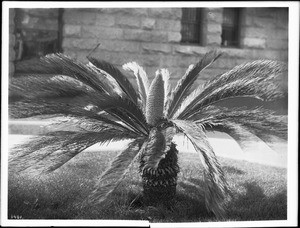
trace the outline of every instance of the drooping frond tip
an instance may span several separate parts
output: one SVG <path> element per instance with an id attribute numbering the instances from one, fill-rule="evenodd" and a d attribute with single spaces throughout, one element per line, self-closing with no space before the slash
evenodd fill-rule
<path id="1" fill-rule="evenodd" d="M 190 121 L 177 120 L 172 121 L 181 133 L 182 132 L 190 141 L 193 145 L 196 151 L 200 157 L 204 170 L 205 196 L 205 200 L 207 208 L 215 214 L 219 218 L 223 218 L 225 214 L 224 205 L 224 201 L 227 196 L 229 192 L 228 184 L 227 183 L 223 172 L 215 154 L 208 140 L 204 131 L 194 123 Z"/>
<path id="2" fill-rule="evenodd" d="M 96 183 L 94 191 L 92 193 L 86 201 L 85 204 L 92 205 L 98 204 L 106 200 L 109 195 L 113 192 L 120 182 L 124 177 L 128 170 L 130 166 L 133 162 L 141 149 L 143 143 L 143 139 L 137 138 L 129 144 L 127 148 L 114 158 L 109 167 L 99 178 L 98 182 Z"/>

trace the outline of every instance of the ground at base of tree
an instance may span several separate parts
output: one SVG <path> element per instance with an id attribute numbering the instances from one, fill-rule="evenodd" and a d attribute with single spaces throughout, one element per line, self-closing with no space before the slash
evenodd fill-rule
<path id="1" fill-rule="evenodd" d="M 97 176 L 103 172 L 110 162 L 119 151 L 110 151 L 109 153 L 92 151 L 81 153 L 61 168 L 49 175 L 38 179 L 27 176 L 18 176 L 9 174 L 8 192 L 9 196 L 8 218 L 13 219 L 17 216 L 22 219 L 98 219 L 121 220 L 148 220 L 152 222 L 203 222 L 218 221 L 205 207 L 202 181 L 203 169 L 197 154 L 179 152 L 179 163 L 181 170 L 179 174 L 176 198 L 170 208 L 147 206 L 143 205 L 141 198 L 142 185 L 141 178 L 137 172 L 137 164 L 131 168 L 124 180 L 110 197 L 102 204 L 96 207 L 81 207 L 81 203 L 92 191 Z M 262 165 L 254 163 L 223 158 L 219 158 L 220 163 L 226 175 L 233 197 L 227 204 L 227 217 L 224 221 L 287 220 L 287 169 Z"/>

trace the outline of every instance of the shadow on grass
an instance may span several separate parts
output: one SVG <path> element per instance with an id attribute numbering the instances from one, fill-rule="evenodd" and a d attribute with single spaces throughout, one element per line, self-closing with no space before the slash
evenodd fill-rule
<path id="1" fill-rule="evenodd" d="M 9 208 L 8 212 L 9 216 L 20 215 L 25 219 L 108 219 L 112 220 L 116 219 L 133 220 L 148 220 L 151 222 L 198 222 L 217 221 L 212 213 L 208 212 L 205 205 L 204 194 L 202 187 L 203 181 L 191 177 L 188 181 L 178 183 L 177 193 L 172 209 L 161 206 L 156 207 L 143 205 L 141 192 L 142 190 L 139 182 L 134 182 L 128 187 L 125 182 L 103 205 L 81 209 L 74 205 L 81 202 L 87 193 L 83 193 L 78 189 L 71 189 L 62 196 L 55 197 L 49 193 L 45 194 L 45 189 L 36 189 L 34 193 L 30 188 L 28 192 L 20 192 L 16 189 L 11 189 L 9 196 Z M 263 189 L 255 182 L 245 182 L 243 186 L 246 192 L 240 193 L 233 191 L 234 198 L 227 204 L 227 216 L 226 220 L 235 221 L 266 220 L 287 220 L 287 200 L 286 191 L 270 196 L 266 196 Z"/>
<path id="2" fill-rule="evenodd" d="M 124 183 L 110 197 L 110 198 L 101 205 L 93 207 L 89 206 L 83 209 L 81 214 L 76 217 L 79 219 L 107 219 L 114 220 L 112 219 L 141 220 L 147 220 L 151 222 L 198 222 L 209 218 L 213 218 L 214 216 L 206 210 L 203 196 L 200 194 L 196 197 L 195 195 L 186 193 L 189 191 L 195 193 L 194 186 L 179 182 L 176 196 L 170 207 L 167 207 L 163 205 L 153 206 L 148 206 L 143 203 L 141 182 L 134 182 L 132 186 L 126 188 Z"/>
<path id="3" fill-rule="evenodd" d="M 194 222 L 217 221 L 213 215 L 206 210 L 201 169 L 197 169 L 198 165 L 193 165 L 194 157 L 186 158 L 182 165 L 182 172 L 186 175 L 181 175 L 178 181 L 177 194 L 172 208 L 144 206 L 141 197 L 142 189 L 141 180 L 136 171 L 138 166 L 133 167 L 127 176 L 112 195 L 104 203 L 99 206 L 83 208 L 79 206 L 93 189 L 96 179 L 103 171 L 107 165 L 107 160 L 111 159 L 111 155 L 105 154 L 99 157 L 92 154 L 87 157 L 80 157 L 46 178 L 35 179 L 30 177 L 23 178 L 10 176 L 8 185 L 9 189 L 9 202 L 8 213 L 9 217 L 20 216 L 24 219 L 89 219 L 148 220 L 152 222 Z M 285 184 L 285 171 L 257 166 L 251 168 L 250 164 L 238 163 L 230 160 L 223 166 L 224 172 L 228 175 L 232 188 L 233 198 L 227 205 L 227 221 L 272 220 L 285 220 L 287 216 L 287 194 Z"/>
<path id="4" fill-rule="evenodd" d="M 269 196 L 265 194 L 263 189 L 255 182 L 246 182 L 242 185 L 246 188 L 246 194 L 239 194 L 235 195 L 233 199 L 228 206 L 228 217 L 238 220 L 246 220 L 244 221 L 253 220 L 287 220 L 287 194 L 286 190 L 276 194 Z"/>
<path id="5" fill-rule="evenodd" d="M 240 192 L 236 189 L 232 189 L 232 199 L 226 203 L 227 213 L 226 220 L 236 221 L 269 220 L 287 220 L 287 194 L 286 190 L 282 190 L 281 192 L 268 196 L 260 186 L 255 182 L 247 182 L 247 181 L 242 184 L 244 191 Z M 189 184 L 181 182 L 179 185 L 183 190 L 184 194 L 182 196 L 189 206 L 190 213 L 188 213 L 183 217 L 193 221 L 199 220 L 202 221 L 216 221 L 214 216 L 206 210 L 204 198 L 203 181 L 195 178 L 190 178 L 186 180 Z"/>

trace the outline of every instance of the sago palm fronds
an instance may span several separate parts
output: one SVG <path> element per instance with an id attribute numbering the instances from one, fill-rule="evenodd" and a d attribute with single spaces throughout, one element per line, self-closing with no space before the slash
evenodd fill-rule
<path id="1" fill-rule="evenodd" d="M 112 162 L 109 167 L 100 177 L 98 181 L 95 186 L 95 189 L 89 197 L 88 202 L 93 203 L 95 202 L 100 203 L 106 199 L 109 194 L 113 191 L 122 179 L 127 172 L 130 166 L 141 149 L 144 143 L 142 138 L 138 138 L 128 144 L 128 148 L 121 152 Z"/>
<path id="2" fill-rule="evenodd" d="M 137 82 L 140 105 L 142 107 L 146 107 L 142 104 L 145 104 L 146 102 L 149 89 L 149 83 L 147 75 L 143 68 L 140 66 L 135 62 L 129 62 L 131 63 L 124 64 L 123 67 L 124 70 L 132 71 L 133 72 L 135 77 L 136 77 L 136 82 Z M 143 111 L 145 111 L 144 108 Z"/>
<path id="3" fill-rule="evenodd" d="M 226 216 L 223 204 L 229 190 L 222 168 L 206 136 L 206 131 L 218 131 L 227 133 L 243 146 L 253 134 L 268 143 L 275 138 L 287 139 L 287 126 L 285 118 L 261 107 L 250 109 L 245 107 L 227 108 L 217 105 L 225 100 L 234 102 L 235 98 L 251 98 L 265 101 L 274 100 L 284 96 L 276 82 L 279 77 L 288 71 L 283 63 L 267 60 L 259 60 L 240 65 L 225 73 L 217 76 L 206 83 L 204 87 L 192 88 L 202 71 L 220 57 L 221 53 L 217 51 L 210 51 L 199 62 L 191 65 L 173 90 L 170 85 L 170 75 L 167 69 L 158 70 L 151 84 L 145 71 L 135 62 L 125 64 L 123 68 L 132 72 L 136 78 L 137 90 L 120 70 L 109 63 L 89 57 L 90 63 L 85 65 L 62 54 L 51 54 L 30 65 L 25 65 L 16 71 L 16 78 L 11 80 L 9 113 L 12 118 L 20 118 L 36 116 L 42 118 L 61 118 L 55 125 L 58 131 L 36 137 L 31 141 L 15 148 L 10 153 L 10 169 L 19 172 L 37 173 L 54 171 L 93 144 L 126 139 L 131 140 L 126 149 L 121 152 L 99 178 L 92 193 L 85 203 L 94 204 L 103 202 L 118 186 L 134 161 L 140 161 L 139 171 L 141 172 L 144 190 L 144 197 L 150 201 L 170 199 L 174 196 L 179 169 L 176 145 L 172 141 L 175 134 L 182 133 L 191 142 L 198 154 L 204 169 L 205 199 L 207 208 L 220 218 Z"/>

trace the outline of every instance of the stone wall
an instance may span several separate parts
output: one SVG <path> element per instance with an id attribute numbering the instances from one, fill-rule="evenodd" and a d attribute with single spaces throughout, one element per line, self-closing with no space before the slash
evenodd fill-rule
<path id="1" fill-rule="evenodd" d="M 225 55 L 203 72 L 202 76 L 198 82 L 200 84 L 216 75 L 244 62 L 259 59 L 273 59 L 288 62 L 288 12 L 286 8 L 243 8 L 240 22 L 241 26 L 240 38 L 241 48 L 229 48 L 221 47 L 222 13 L 222 8 L 204 8 L 205 16 L 203 31 L 205 35 L 204 46 L 181 44 L 181 8 L 111 8 L 77 9 L 65 8 L 63 15 L 63 39 L 62 44 L 63 52 L 83 62 L 87 62 L 86 56 L 100 43 L 102 44 L 94 51 L 92 55 L 117 65 L 119 67 L 130 61 L 135 61 L 144 67 L 150 77 L 154 76 L 155 71 L 159 68 L 169 68 L 174 83 L 182 76 L 189 65 L 195 63 L 208 51 L 215 48 L 224 50 Z M 13 63 L 18 56 L 15 32 L 17 28 L 49 31 L 53 36 L 57 36 L 58 24 L 58 9 L 18 9 L 22 14 L 18 14 L 16 19 L 16 9 L 10 9 L 10 63 Z M 14 72 L 14 64 L 10 64 L 10 73 Z M 284 83 L 287 87 L 287 79 Z"/>
<path id="2" fill-rule="evenodd" d="M 14 51 L 15 43 L 15 33 L 14 35 L 15 25 L 14 21 L 15 15 L 15 11 L 14 9 L 10 9 L 9 12 L 9 76 L 11 77 L 14 73 L 15 67 L 14 63 L 15 59 L 15 49 Z"/>
<path id="3" fill-rule="evenodd" d="M 93 48 L 99 43 L 101 44 L 92 55 L 120 66 L 130 61 L 135 61 L 142 65 L 151 78 L 158 68 L 168 68 L 172 74 L 172 78 L 174 82 L 183 75 L 189 65 L 195 63 L 208 51 L 214 48 L 222 49 L 226 54 L 209 68 L 203 72 L 202 80 L 206 80 L 239 64 L 247 61 L 266 58 L 288 62 L 288 14 L 287 9 L 279 8 L 242 8 L 241 27 L 241 48 L 224 48 L 220 48 L 221 41 L 222 8 L 205 8 L 207 18 L 204 22 L 204 31 L 206 35 L 205 46 L 191 45 L 184 45 L 180 43 L 181 37 L 181 8 L 102 8 L 100 9 L 65 9 L 63 19 L 64 24 L 63 33 L 63 49 L 65 53 L 87 63 L 86 57 Z M 199 83 L 204 82 L 199 79 Z"/>

